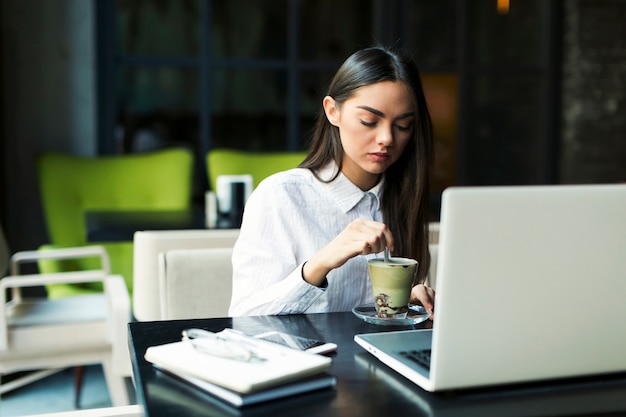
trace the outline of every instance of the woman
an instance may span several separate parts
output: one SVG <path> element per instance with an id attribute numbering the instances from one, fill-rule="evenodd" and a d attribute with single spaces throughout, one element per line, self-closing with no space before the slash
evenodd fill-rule
<path id="1" fill-rule="evenodd" d="M 417 68 L 410 59 L 388 49 L 375 47 L 358 51 L 346 60 L 336 74 L 323 101 L 323 112 L 319 115 L 308 155 L 298 168 L 273 175 L 259 184 L 246 204 L 240 235 L 233 252 L 233 292 L 230 309 L 231 316 L 347 311 L 358 305 L 374 303 L 366 262 L 388 247 L 393 255 L 418 259 L 421 263 L 410 300 L 432 310 L 434 306 L 434 291 L 422 285 L 428 271 L 430 260 L 428 249 L 428 185 L 432 154 L 432 128 Z"/>

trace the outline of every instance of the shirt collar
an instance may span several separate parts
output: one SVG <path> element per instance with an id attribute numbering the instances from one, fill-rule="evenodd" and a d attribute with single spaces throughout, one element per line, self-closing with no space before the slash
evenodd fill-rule
<path id="1" fill-rule="evenodd" d="M 373 195 L 376 200 L 377 205 L 376 209 L 379 210 L 381 206 L 381 202 L 384 179 L 384 175 L 378 183 L 368 191 L 363 191 L 340 172 L 334 180 L 327 184 L 329 191 L 340 207 L 346 213 L 352 209 L 369 194 Z M 331 179 L 337 171 L 338 167 L 333 161 L 319 170 L 319 176 L 324 180 Z"/>

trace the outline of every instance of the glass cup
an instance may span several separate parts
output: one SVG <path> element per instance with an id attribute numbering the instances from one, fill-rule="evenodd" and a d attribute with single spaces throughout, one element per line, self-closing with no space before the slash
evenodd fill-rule
<path id="1" fill-rule="evenodd" d="M 368 264 L 369 276 L 372 284 L 376 313 L 378 318 L 406 318 L 408 313 L 408 304 L 412 287 L 417 271 L 418 265 L 418 261 L 413 259 L 393 257 L 387 263 L 382 259 L 369 259 Z"/>

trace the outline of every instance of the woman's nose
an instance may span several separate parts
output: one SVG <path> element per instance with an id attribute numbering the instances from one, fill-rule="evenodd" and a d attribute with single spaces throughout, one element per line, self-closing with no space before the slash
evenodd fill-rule
<path id="1" fill-rule="evenodd" d="M 391 127 L 381 127 L 381 129 L 378 133 L 377 138 L 377 143 L 381 145 L 388 146 L 390 146 L 393 142 L 394 138 L 393 137 L 393 131 Z"/>

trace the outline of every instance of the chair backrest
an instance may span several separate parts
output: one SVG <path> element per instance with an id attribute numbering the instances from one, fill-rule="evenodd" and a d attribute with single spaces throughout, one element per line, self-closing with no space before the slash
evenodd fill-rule
<path id="1" fill-rule="evenodd" d="M 259 152 L 243 151 L 228 149 L 215 149 L 208 152 L 206 157 L 207 171 L 209 183 L 212 190 L 216 190 L 216 180 L 219 175 L 237 175 L 250 174 L 253 178 L 253 186 L 255 187 L 265 178 L 275 173 L 297 167 L 305 158 L 307 152 Z"/>
<path id="2" fill-rule="evenodd" d="M 232 247 L 222 248 L 172 250 L 159 254 L 159 277 L 161 296 L 161 319 L 168 320 L 219 317 L 227 317 L 232 291 Z"/>
<path id="3" fill-rule="evenodd" d="M 140 154 L 93 157 L 85 157 L 54 153 L 42 153 L 38 159 L 38 171 L 44 215 L 51 246 L 56 247 L 73 247 L 93 243 L 86 240 L 85 211 L 162 210 L 188 209 L 191 205 L 193 156 L 190 150 L 175 148 Z M 104 245 L 111 257 L 112 273 L 123 275 L 132 293 L 132 242 L 99 243 Z M 71 263 L 40 263 L 41 271 L 47 273 L 74 270 L 89 269 L 89 265 L 76 261 Z M 59 294 L 66 295 L 72 291 L 58 290 Z M 52 291 L 53 298 L 57 297 Z"/>
<path id="4" fill-rule="evenodd" d="M 158 272 L 160 292 L 160 308 L 162 320 L 190 319 L 198 318 L 227 317 L 232 293 L 232 247 L 224 248 L 178 249 L 161 252 L 158 258 Z M 432 261 L 428 279 L 428 285 L 434 288 L 436 284 L 437 244 L 430 245 Z"/>
<path id="5" fill-rule="evenodd" d="M 438 248 L 438 244 L 429 244 L 429 251 L 431 256 L 431 260 L 430 267 L 426 282 L 428 286 L 436 290 L 436 280 L 437 270 Z"/>
<path id="6" fill-rule="evenodd" d="M 439 222 L 430 222 L 429 225 L 429 244 L 439 244 L 440 224 Z"/>
<path id="7" fill-rule="evenodd" d="M 153 231 L 139 231 L 134 234 L 133 312 L 136 319 L 142 321 L 161 320 L 160 298 L 160 290 L 158 276 L 158 257 L 160 253 L 175 249 L 191 249 L 229 247 L 233 247 L 239 234 L 239 229 L 207 229 L 205 230 L 175 230 Z"/>
<path id="8" fill-rule="evenodd" d="M 46 224 L 51 243 L 63 246 L 73 246 L 86 244 L 85 221 L 85 210 L 142 210 L 185 209 L 190 207 L 191 202 L 193 159 L 192 153 L 186 149 L 168 149 L 149 153 L 93 157 L 84 157 L 53 153 L 45 153 L 39 156 L 38 163 L 40 188 Z"/>
<path id="9" fill-rule="evenodd" d="M 431 256 L 429 272 L 428 272 L 426 284 L 431 287 L 436 290 L 436 288 L 437 261 L 438 257 L 438 248 L 440 228 L 440 222 L 429 222 L 429 251 Z"/>

